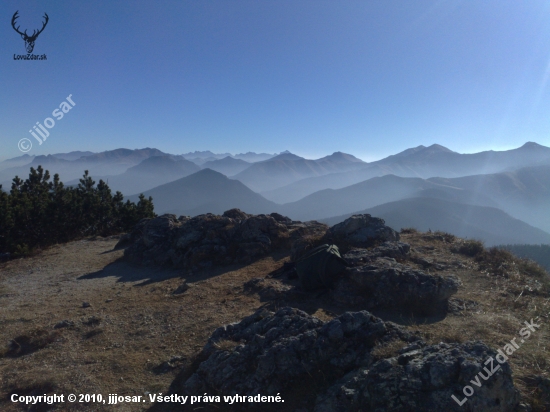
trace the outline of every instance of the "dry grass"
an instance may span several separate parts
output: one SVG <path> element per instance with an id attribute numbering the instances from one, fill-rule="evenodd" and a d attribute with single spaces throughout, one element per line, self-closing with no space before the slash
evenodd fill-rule
<path id="1" fill-rule="evenodd" d="M 550 410 L 550 406 L 542 401 L 540 390 L 532 384 L 525 383 L 533 376 L 550 376 L 550 290 L 547 286 L 550 276 L 536 263 L 518 258 L 506 251 L 498 249 L 485 249 L 480 241 L 457 239 L 451 243 L 435 240 L 426 240 L 422 234 L 404 234 L 402 240 L 411 244 L 424 258 L 449 265 L 449 269 L 436 272 L 453 273 L 459 276 L 463 284 L 455 298 L 465 301 L 476 301 L 477 306 L 454 315 L 449 315 L 441 321 L 414 325 L 412 329 L 420 330 L 429 343 L 448 342 L 464 342 L 470 340 L 479 340 L 498 350 L 514 338 L 520 339 L 519 331 L 526 326 L 523 322 L 538 318 L 541 327 L 529 337 L 509 359 L 514 375 L 514 380 L 524 399 L 533 405 L 533 411 L 540 412 Z"/>
<path id="2" fill-rule="evenodd" d="M 0 351 L 0 355 L 6 357 L 18 357 L 30 354 L 46 347 L 60 338 L 60 331 L 52 331 L 41 328 L 39 329 L 32 330 L 26 334 L 20 335 L 14 338 L 9 341 L 6 348 L 2 351 Z"/>
<path id="3" fill-rule="evenodd" d="M 218 350 L 230 352 L 234 351 L 234 350 L 238 345 L 239 347 L 239 342 L 237 342 L 230 340 L 226 339 L 222 339 L 214 343 L 214 345 Z"/>
<path id="4" fill-rule="evenodd" d="M 388 358 L 393 357 L 397 355 L 399 350 L 406 346 L 406 343 L 400 340 L 393 340 L 389 342 L 381 345 L 376 345 L 372 351 L 371 350 L 371 355 L 374 361 Z"/>
<path id="5" fill-rule="evenodd" d="M 117 240 L 106 241 L 100 238 L 94 241 L 80 241 L 53 247 L 36 256 L 0 264 L 0 286 L 9 292 L 0 296 L 0 347 L 4 356 L 0 358 L 0 411 L 19 411 L 19 406 L 9 401 L 10 394 L 76 393 L 134 395 L 167 392 L 171 383 L 182 368 L 188 366 L 214 330 L 221 325 L 238 321 L 254 312 L 262 303 L 257 299 L 243 293 L 242 286 L 245 282 L 278 269 L 288 259 L 283 255 L 264 258 L 247 266 L 235 266 L 211 270 L 207 273 L 185 273 L 179 271 L 131 266 L 119 260 L 123 251 L 111 251 Z M 120 404 L 116 410 L 123 411 L 148 410 L 149 402 L 141 404 Z M 66 404 L 53 410 L 81 411 L 85 406 L 81 404 Z M 176 295 L 171 293 L 182 284 L 182 278 L 191 286 L 186 292 Z M 112 411 L 112 405 L 89 405 L 87 410 Z M 54 330 L 55 325 L 66 319 L 75 325 Z M 171 367 L 163 368 L 175 355 L 182 358 Z M 5 344 L 15 340 L 20 347 Z M 92 305 L 84 309 L 83 301 Z"/>
<path id="6" fill-rule="evenodd" d="M 296 300 L 264 302 L 255 294 L 244 294 L 243 286 L 248 280 L 273 273 L 289 260 L 285 254 L 269 256 L 246 266 L 233 266 L 195 274 L 152 268 L 134 267 L 119 261 L 123 251 L 111 251 L 117 240 L 80 241 L 54 247 L 36 256 L 0 264 L 0 308 L 0 343 L 15 341 L 23 348 L 26 344 L 30 351 L 4 346 L 0 364 L 0 411 L 19 411 L 8 399 L 10 394 L 75 393 L 92 393 L 128 395 L 167 392 L 176 375 L 198 361 L 196 355 L 216 328 L 224 324 L 238 321 L 264 305 L 274 308 L 291 305 L 327 320 L 353 308 L 335 305 L 326 294 L 297 295 Z M 456 239 L 445 233 L 425 234 L 406 229 L 401 232 L 402 241 L 411 243 L 414 258 L 403 263 L 431 273 L 457 275 L 463 284 L 455 298 L 464 303 L 464 310 L 442 317 L 410 318 L 375 312 L 380 317 L 400 323 L 412 331 L 419 331 L 429 343 L 481 340 L 497 350 L 517 335 L 525 322 L 540 317 L 541 328 L 531 335 L 509 359 L 515 382 L 525 400 L 532 404 L 535 412 L 549 409 L 536 378 L 550 376 L 550 295 L 544 285 L 549 276 L 533 263 L 483 248 L 475 241 Z M 372 354 L 378 358 L 393 356 L 404 346 L 403 342 L 392 342 L 386 346 L 377 347 Z M 119 404 L 118 411 L 147 410 L 151 405 Z M 226 340 L 217 343 L 222 350 L 232 351 L 240 343 Z M 183 278 L 190 287 L 183 294 L 172 294 L 182 283 Z M 74 325 L 54 330 L 54 325 L 65 319 L 72 321 Z M 75 404 L 57 410 L 83 410 L 83 405 Z M 93 411 L 111 411 L 112 407 L 93 405 Z M 305 389 L 310 393 L 314 385 L 325 386 L 325 380 Z M 176 363 L 168 362 L 177 355 L 181 360 Z M 82 308 L 83 301 L 90 302 L 90 307 Z"/>

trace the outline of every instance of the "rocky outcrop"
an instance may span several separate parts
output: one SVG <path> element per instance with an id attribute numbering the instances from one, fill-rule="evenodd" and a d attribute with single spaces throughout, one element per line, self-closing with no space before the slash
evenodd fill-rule
<path id="1" fill-rule="evenodd" d="M 373 217 L 368 214 L 363 214 L 359 215 L 354 215 L 342 222 L 331 227 L 327 232 L 324 239 L 329 243 L 335 243 L 340 247 L 344 246 L 362 248 L 369 247 L 387 241 L 399 241 L 399 235 L 396 231 L 385 225 L 384 219 Z"/>
<path id="2" fill-rule="evenodd" d="M 401 338 L 404 342 L 419 340 L 393 323 L 386 323 L 367 312 L 347 313 L 329 322 L 324 322 L 297 309 L 286 307 L 274 313 L 262 309 L 238 323 L 221 327 L 214 332 L 203 349 L 201 357 L 205 359 L 182 387 L 184 393 L 202 393 L 214 390 L 224 394 L 269 394 L 284 393 L 292 386 L 311 376 L 339 377 L 356 368 L 369 365 L 373 361 L 370 353 L 375 344 Z M 228 346 L 226 342 L 233 342 L 232 348 L 228 350 L 219 349 Z"/>
<path id="3" fill-rule="evenodd" d="M 369 249 L 353 249 L 347 252 L 344 257 L 350 265 L 354 266 L 374 261 L 377 257 L 384 257 L 402 260 L 409 258 L 410 245 L 406 243 L 397 241 L 386 241 L 377 247 Z"/>
<path id="4" fill-rule="evenodd" d="M 168 214 L 151 219 L 144 219 L 137 224 L 133 231 L 122 238 L 116 247 L 126 247 L 125 256 L 130 261 L 144 265 L 157 264 L 192 269 L 196 269 L 220 264 L 245 263 L 278 249 L 290 249 L 292 243 L 298 239 L 313 233 L 324 232 L 329 228 L 325 225 L 317 222 L 297 222 L 276 213 L 269 215 L 250 215 L 233 208 L 222 215 L 206 214 L 191 218 L 184 216 L 178 218 L 174 215 Z"/>
<path id="5" fill-rule="evenodd" d="M 279 393 L 286 403 L 280 410 L 288 410 L 294 398 L 299 397 L 317 412 L 360 411 L 432 411 L 436 410 L 457 411 L 465 410 L 510 411 L 518 404 L 518 393 L 513 384 L 510 367 L 505 363 L 488 377 L 484 368 L 489 357 L 495 359 L 496 352 L 480 342 L 428 345 L 414 334 L 390 322 L 385 322 L 366 311 L 345 313 L 326 323 L 297 309 L 286 307 L 275 313 L 262 309 L 238 323 L 218 328 L 212 335 L 199 356 L 200 362 L 190 377 L 184 381 L 176 381 L 172 388 L 180 394 L 207 393 L 221 395 L 274 395 Z M 468 409 L 462 409 L 452 397 L 454 395 L 460 402 L 464 397 L 463 388 L 477 379 L 481 382 L 467 399 Z M 383 357 L 377 349 L 391 345 L 400 350 Z M 305 383 L 311 388 L 317 388 L 317 392 L 297 392 Z M 239 410 L 246 409 L 247 404 L 239 404 Z M 479 379 L 478 372 L 488 378 Z M 255 404 L 248 404 L 251 410 Z"/>
<path id="6" fill-rule="evenodd" d="M 402 411 L 473 411 L 496 412 L 515 411 L 519 401 L 519 394 L 513 383 L 510 366 L 506 363 L 500 365 L 495 359 L 497 353 L 482 342 L 467 342 L 463 344 L 450 344 L 442 343 L 411 350 L 406 348 L 397 356 L 381 360 L 368 367 L 360 368 L 348 374 L 329 388 L 327 392 L 318 397 L 314 412 Z"/>
<path id="7" fill-rule="evenodd" d="M 331 293 L 331 297 L 338 302 L 345 304 L 354 304 L 366 309 L 372 309 L 381 307 L 395 309 L 406 309 L 417 313 L 428 314 L 444 310 L 450 297 L 456 293 L 461 282 L 455 275 L 442 276 L 430 274 L 424 272 L 396 262 L 394 258 L 378 257 L 376 249 L 372 251 L 352 250 L 343 257 L 357 266 L 347 268 L 344 275 L 340 277 Z M 398 246 L 391 248 L 384 246 L 382 250 L 398 250 Z"/>

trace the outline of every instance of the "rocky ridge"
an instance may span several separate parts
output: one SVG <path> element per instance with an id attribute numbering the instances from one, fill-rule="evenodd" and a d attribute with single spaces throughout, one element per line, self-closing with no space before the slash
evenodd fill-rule
<path id="1" fill-rule="evenodd" d="M 324 233 L 329 227 L 317 222 L 297 222 L 276 213 L 268 215 L 250 215 L 233 208 L 222 215 L 204 214 L 192 218 L 167 214 L 151 219 L 144 219 L 138 223 L 132 232 L 121 239 L 117 247 L 129 246 L 125 251 L 125 257 L 130 261 L 143 265 L 166 265 L 193 270 L 211 266 L 238 263 L 245 263 L 279 249 L 290 249 L 292 242 L 299 238 L 319 232 Z"/>
<path id="2" fill-rule="evenodd" d="M 168 215 L 140 222 L 132 233 L 121 239 L 121 245 L 130 244 L 125 253 L 126 258 L 136 263 L 169 265 L 192 270 L 210 266 L 247 262 L 276 250 L 287 250 L 291 255 L 291 262 L 286 264 L 281 279 L 270 277 L 253 279 L 244 285 L 244 293 L 257 293 L 278 305 L 294 301 L 299 294 L 302 300 L 314 295 L 303 289 L 292 274 L 294 261 L 315 246 L 326 242 L 340 246 L 348 266 L 336 279 L 327 296 L 334 304 L 354 309 L 326 322 L 290 306 L 274 311 L 263 308 L 240 322 L 220 327 L 211 336 L 197 358 L 192 371 L 179 375 L 171 387 L 177 394 L 244 395 L 280 395 L 289 401 L 284 410 L 291 406 L 317 412 L 340 411 L 404 411 L 463 410 L 459 404 L 465 398 L 468 410 L 499 411 L 514 411 L 519 403 L 519 391 L 514 387 L 510 366 L 506 363 L 488 373 L 485 364 L 490 359 L 495 359 L 497 353 L 482 342 L 427 344 L 417 335 L 389 321 L 385 322 L 367 310 L 386 308 L 407 313 L 446 313 L 450 297 L 457 292 L 461 282 L 457 276 L 429 273 L 407 264 L 415 261 L 409 244 L 400 241 L 400 236 L 382 220 L 368 215 L 356 215 L 331 228 L 317 222 L 298 222 L 277 214 L 253 216 L 233 208 L 220 216 L 208 214 L 193 218 Z M 462 390 L 480 377 L 486 376 L 471 394 Z M 242 404 L 238 410 L 254 409 L 254 405 Z"/>
<path id="3" fill-rule="evenodd" d="M 519 395 L 513 384 L 510 367 L 506 363 L 486 374 L 487 359 L 495 359 L 497 353 L 481 342 L 428 345 L 414 334 L 391 322 L 385 322 L 366 311 L 344 313 L 330 321 L 324 322 L 297 309 L 286 307 L 274 313 L 262 309 L 238 323 L 220 327 L 213 333 L 198 358 L 202 360 L 192 375 L 184 381 L 176 381 L 173 387 L 180 393 L 189 394 L 202 393 L 232 395 L 280 394 L 287 402 L 314 404 L 314 412 L 365 411 L 433 411 L 438 410 L 459 411 L 463 410 L 452 396 L 462 401 L 465 396 L 461 393 L 480 372 L 486 377 L 467 399 L 467 410 L 500 411 L 513 411 L 519 401 Z M 376 355 L 376 350 L 393 344 L 399 347 L 394 356 L 381 359 Z M 305 386 L 318 388 L 317 393 L 299 391 Z M 240 410 L 254 409 L 254 404 L 242 404 Z"/>

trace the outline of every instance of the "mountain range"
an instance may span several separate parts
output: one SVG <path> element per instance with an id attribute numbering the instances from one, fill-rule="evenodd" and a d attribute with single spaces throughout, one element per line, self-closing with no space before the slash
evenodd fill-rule
<path id="1" fill-rule="evenodd" d="M 382 204 L 371 208 L 354 213 L 367 213 L 385 220 L 387 225 L 398 230 L 404 228 L 413 227 L 420 231 L 438 230 L 450 233 L 463 238 L 482 239 L 487 246 L 491 246 L 503 244 L 550 244 L 550 233 L 543 231 L 509 215 L 497 208 L 478 206 L 426 197 L 416 197 Z M 340 216 L 321 220 L 325 223 L 332 225 L 341 222 L 353 214 L 348 214 Z"/>
<path id="2" fill-rule="evenodd" d="M 363 161 L 351 155 L 345 154 L 340 152 L 336 152 L 331 155 L 315 160 L 309 160 L 299 156 L 289 153 L 283 153 L 270 159 L 252 164 L 251 166 L 235 176 L 235 178 L 241 181 L 253 190 L 259 192 L 275 189 L 305 178 L 325 176 L 329 174 L 359 169 L 367 165 Z"/>
<path id="3" fill-rule="evenodd" d="M 206 162 L 202 164 L 202 168 L 208 168 L 219 172 L 227 176 L 232 176 L 237 174 L 248 168 L 252 164 L 249 162 L 247 162 L 241 159 L 237 159 L 230 156 L 227 156 L 221 159 L 211 160 Z"/>
<path id="4" fill-rule="evenodd" d="M 101 179 L 108 183 L 113 192 L 118 191 L 131 194 L 142 192 L 163 184 L 167 181 L 176 180 L 201 170 L 199 166 L 188 160 L 181 158 L 176 158 L 165 155 L 160 156 L 154 156 L 147 158 L 138 164 L 127 169 L 124 173 L 116 175 L 98 176 L 93 176 L 96 183 Z M 75 179 L 66 183 L 69 185 L 77 185 L 79 180 Z"/>
<path id="5" fill-rule="evenodd" d="M 505 151 L 488 151 L 471 154 L 459 154 L 439 145 L 417 146 L 369 164 L 350 154 L 339 152 L 317 159 L 307 159 L 287 151 L 275 155 L 250 153 L 234 155 L 227 153 L 217 154 L 210 151 L 171 154 L 152 148 L 131 150 L 119 149 L 100 153 L 76 152 L 39 156 L 24 155 L 0 163 L 0 181 L 7 190 L 13 176 L 27 177 L 30 167 L 41 165 L 53 174 L 58 172 L 65 184 L 77 184 L 84 170 L 89 170 L 95 181 L 106 180 L 113 191 L 118 190 L 134 201 L 140 192 L 153 197 L 156 212 L 192 215 L 210 212 L 217 214 L 236 206 L 249 213 L 270 213 L 275 211 L 297 220 L 334 220 L 350 214 L 365 211 L 390 219 L 389 223 L 398 226 L 415 226 L 420 229 L 445 230 L 460 236 L 479 237 L 490 243 L 534 243 L 546 241 L 550 225 L 550 148 L 529 141 L 519 148 Z"/>
<path id="6" fill-rule="evenodd" d="M 166 213 L 194 216 L 199 214 L 210 213 L 221 214 L 225 211 L 234 208 L 238 208 L 249 213 L 257 214 L 274 212 L 277 205 L 251 190 L 239 181 L 230 179 L 220 173 L 210 169 L 204 169 L 191 175 L 157 187 L 142 193 L 147 197 L 151 196 L 154 200 L 155 210 L 159 214 Z M 130 201 L 137 201 L 138 195 L 129 196 Z"/>
<path id="7" fill-rule="evenodd" d="M 435 144 L 428 147 L 422 146 L 415 147 L 377 161 L 366 163 L 361 169 L 300 179 L 282 187 L 260 191 L 265 197 L 278 203 L 286 203 L 298 200 L 312 193 L 325 189 L 339 189 L 374 177 L 392 174 L 403 177 L 418 177 L 422 178 L 439 177 L 456 177 L 508 171 L 550 161 L 550 148 L 532 142 L 528 142 L 519 148 L 506 151 L 488 151 L 472 154 L 459 154 L 439 145 Z"/>

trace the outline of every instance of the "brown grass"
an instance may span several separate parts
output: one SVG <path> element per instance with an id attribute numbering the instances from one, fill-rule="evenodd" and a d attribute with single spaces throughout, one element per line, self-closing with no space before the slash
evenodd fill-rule
<path id="1" fill-rule="evenodd" d="M 239 347 L 239 342 L 232 341 L 232 340 L 223 339 L 214 343 L 214 345 L 218 350 L 232 352 L 238 345 Z"/>
<path id="2" fill-rule="evenodd" d="M 550 376 L 550 289 L 545 286 L 549 277 L 543 269 L 533 262 L 518 258 L 508 252 L 493 248 L 485 249 L 480 241 L 457 239 L 451 244 L 425 239 L 422 234 L 404 234 L 402 241 L 409 242 L 423 257 L 436 262 L 449 265 L 449 269 L 440 271 L 457 274 L 463 283 L 455 298 L 478 302 L 477 306 L 455 315 L 449 315 L 442 321 L 419 323 L 412 327 L 421 331 L 428 342 L 434 344 L 440 342 L 463 342 L 471 340 L 479 340 L 496 349 L 501 348 L 513 338 L 519 338 L 519 330 L 525 327 L 524 322 L 540 317 L 541 328 L 532 334 L 510 358 L 509 362 L 513 370 L 515 383 L 520 390 L 524 400 L 532 404 L 534 412 L 549 410 L 548 405 L 541 407 L 536 405 L 545 405 L 541 393 L 535 385 L 527 383 L 532 376 Z"/>
<path id="3" fill-rule="evenodd" d="M 244 293 L 243 284 L 256 277 L 265 277 L 281 268 L 288 259 L 286 254 L 275 254 L 245 266 L 233 266 L 197 273 L 131 266 L 118 260 L 124 251 L 111 251 L 117 240 L 80 241 L 53 247 L 36 256 L 0 264 L 0 288 L 8 292 L 0 295 L 0 343 L 4 343 L 4 357 L 0 357 L 0 410 L 9 412 L 19 410 L 7 399 L 10 393 L 94 393 L 128 395 L 167 392 L 176 375 L 183 370 L 193 370 L 192 363 L 201 361 L 196 356 L 214 330 L 221 325 L 238 321 L 265 305 L 274 309 L 288 305 L 297 307 L 326 321 L 346 311 L 359 309 L 334 304 L 326 294 L 299 294 L 292 300 L 261 301 L 258 295 Z M 417 262 L 430 261 L 429 267 L 408 259 L 403 263 L 431 273 L 457 275 L 463 284 L 455 298 L 476 304 L 467 306 L 460 312 L 441 317 L 414 318 L 387 313 L 374 313 L 386 320 L 392 320 L 420 333 L 428 343 L 480 340 L 497 350 L 517 335 L 524 322 L 539 317 L 541 326 L 509 359 L 515 382 L 525 401 L 532 404 L 535 412 L 543 411 L 547 404 L 534 377 L 549 377 L 550 353 L 550 296 L 548 289 L 540 288 L 548 275 L 531 262 L 515 258 L 503 253 L 479 248 L 477 241 L 455 239 L 443 233 L 426 234 L 406 230 L 401 232 L 402 241 L 410 243 Z M 378 358 L 393 356 L 406 344 L 400 341 L 374 349 L 373 355 Z M 299 388 L 309 398 L 312 390 L 325 387 L 328 377 L 319 375 L 319 380 Z M 120 406 L 119 411 L 147 410 L 151 404 Z M 239 343 L 225 340 L 217 343 L 222 350 L 232 351 Z M 14 349 L 5 343 L 13 340 L 23 343 L 33 350 Z M 190 287 L 183 294 L 171 294 L 182 282 L 183 278 Z M 65 319 L 74 322 L 74 326 L 54 330 L 54 325 Z M 184 359 L 172 368 L 161 367 L 176 355 Z M 82 411 L 82 405 L 75 404 L 53 410 Z M 94 405 L 93 411 L 109 411 L 114 409 L 101 405 Z M 82 301 L 90 302 L 92 307 L 82 308 Z"/>
<path id="4" fill-rule="evenodd" d="M 60 335 L 60 331 L 51 331 L 44 329 L 35 329 L 26 334 L 20 335 L 12 339 L 8 342 L 7 346 L 0 354 L 5 357 L 18 357 L 30 354 L 44 348 L 59 339 Z"/>
<path id="5" fill-rule="evenodd" d="M 399 350 L 406 346 L 406 342 L 399 340 L 393 340 L 389 342 L 381 345 L 375 346 L 371 353 L 372 358 L 373 357 L 374 361 L 393 357 L 397 355 Z"/>

